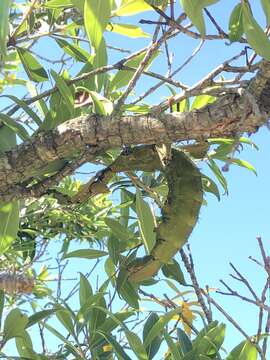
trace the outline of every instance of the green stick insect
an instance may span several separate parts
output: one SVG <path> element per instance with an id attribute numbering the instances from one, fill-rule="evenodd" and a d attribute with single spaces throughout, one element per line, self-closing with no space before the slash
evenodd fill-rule
<path id="1" fill-rule="evenodd" d="M 128 278 L 131 283 L 138 283 L 156 274 L 160 268 L 171 260 L 187 241 L 193 229 L 197 222 L 199 213 L 203 200 L 203 195 L 201 174 L 199 170 L 187 154 L 176 149 L 172 149 L 171 158 L 164 171 L 169 190 L 167 199 L 162 209 L 162 219 L 156 230 L 156 243 L 149 255 L 142 258 L 137 258 L 129 264 L 127 269 L 130 274 Z"/>

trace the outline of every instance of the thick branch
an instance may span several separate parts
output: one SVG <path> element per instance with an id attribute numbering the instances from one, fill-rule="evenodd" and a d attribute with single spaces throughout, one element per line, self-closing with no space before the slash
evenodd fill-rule
<path id="1" fill-rule="evenodd" d="M 88 162 L 109 149 L 126 145 L 130 145 L 164 143 L 194 139 L 201 140 L 213 137 L 233 137 L 240 132 L 254 133 L 268 119 L 270 112 L 269 94 L 270 90 L 270 64 L 263 61 L 260 71 L 251 81 L 247 90 L 238 93 L 228 94 L 221 97 L 216 102 L 201 109 L 186 113 L 175 113 L 171 114 L 163 113 L 147 115 L 129 116 L 100 116 L 92 114 L 79 117 L 63 123 L 53 130 L 45 133 L 40 133 L 27 142 L 23 143 L 12 150 L 1 155 L 0 160 L 0 196 L 2 201 L 23 196 L 18 191 L 14 191 L 18 185 L 26 185 L 32 181 L 34 174 L 39 172 L 46 166 L 54 161 L 61 160 L 72 160 L 81 158 L 86 149 Z"/>

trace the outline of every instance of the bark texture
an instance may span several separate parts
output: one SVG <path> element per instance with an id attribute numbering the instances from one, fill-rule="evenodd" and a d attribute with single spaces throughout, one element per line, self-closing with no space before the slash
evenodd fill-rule
<path id="1" fill-rule="evenodd" d="M 7 152 L 0 155 L 0 200 L 5 201 L 17 198 L 40 194 L 44 193 L 48 187 L 58 182 L 65 176 L 87 161 L 91 162 L 97 156 L 112 148 L 131 145 L 164 143 L 187 140 L 203 140 L 214 137 L 234 137 L 241 132 L 253 133 L 268 120 L 270 112 L 270 62 L 262 61 L 260 68 L 255 77 L 251 79 L 247 88 L 227 93 L 223 95 L 214 103 L 197 110 L 186 113 L 162 113 L 156 112 L 148 115 L 128 116 L 99 116 L 94 114 L 80 117 L 70 120 L 60 125 L 55 130 L 37 134 L 28 141 Z M 33 186 L 29 186 L 37 175 L 49 165 L 60 163 L 59 168 L 54 176 L 48 179 L 44 179 Z"/>

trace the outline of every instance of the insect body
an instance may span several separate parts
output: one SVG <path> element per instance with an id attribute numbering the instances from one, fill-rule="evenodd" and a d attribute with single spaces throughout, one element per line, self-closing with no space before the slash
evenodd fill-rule
<path id="1" fill-rule="evenodd" d="M 156 274 L 163 264 L 168 263 L 188 239 L 198 219 L 198 215 L 202 204 L 203 198 L 201 175 L 199 170 L 188 156 L 183 152 L 172 148 L 172 157 L 165 169 L 165 174 L 167 181 L 169 190 L 167 199 L 162 211 L 162 220 L 156 230 L 157 235 L 156 239 L 156 243 L 149 255 L 142 258 L 136 259 L 128 266 L 129 276 L 129 281 L 136 283 L 140 282 Z"/>

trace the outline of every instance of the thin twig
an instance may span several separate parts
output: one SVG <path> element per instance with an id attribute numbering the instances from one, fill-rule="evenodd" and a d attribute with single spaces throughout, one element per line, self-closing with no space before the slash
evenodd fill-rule
<path id="1" fill-rule="evenodd" d="M 207 307 L 202 295 L 202 290 L 199 285 L 197 279 L 194 269 L 194 267 L 193 260 L 191 263 L 190 261 L 185 253 L 183 249 L 180 249 L 180 254 L 183 262 L 187 271 L 188 272 L 192 282 L 198 301 L 200 304 L 208 322 L 209 324 L 212 320 L 212 315 L 211 311 Z"/>

